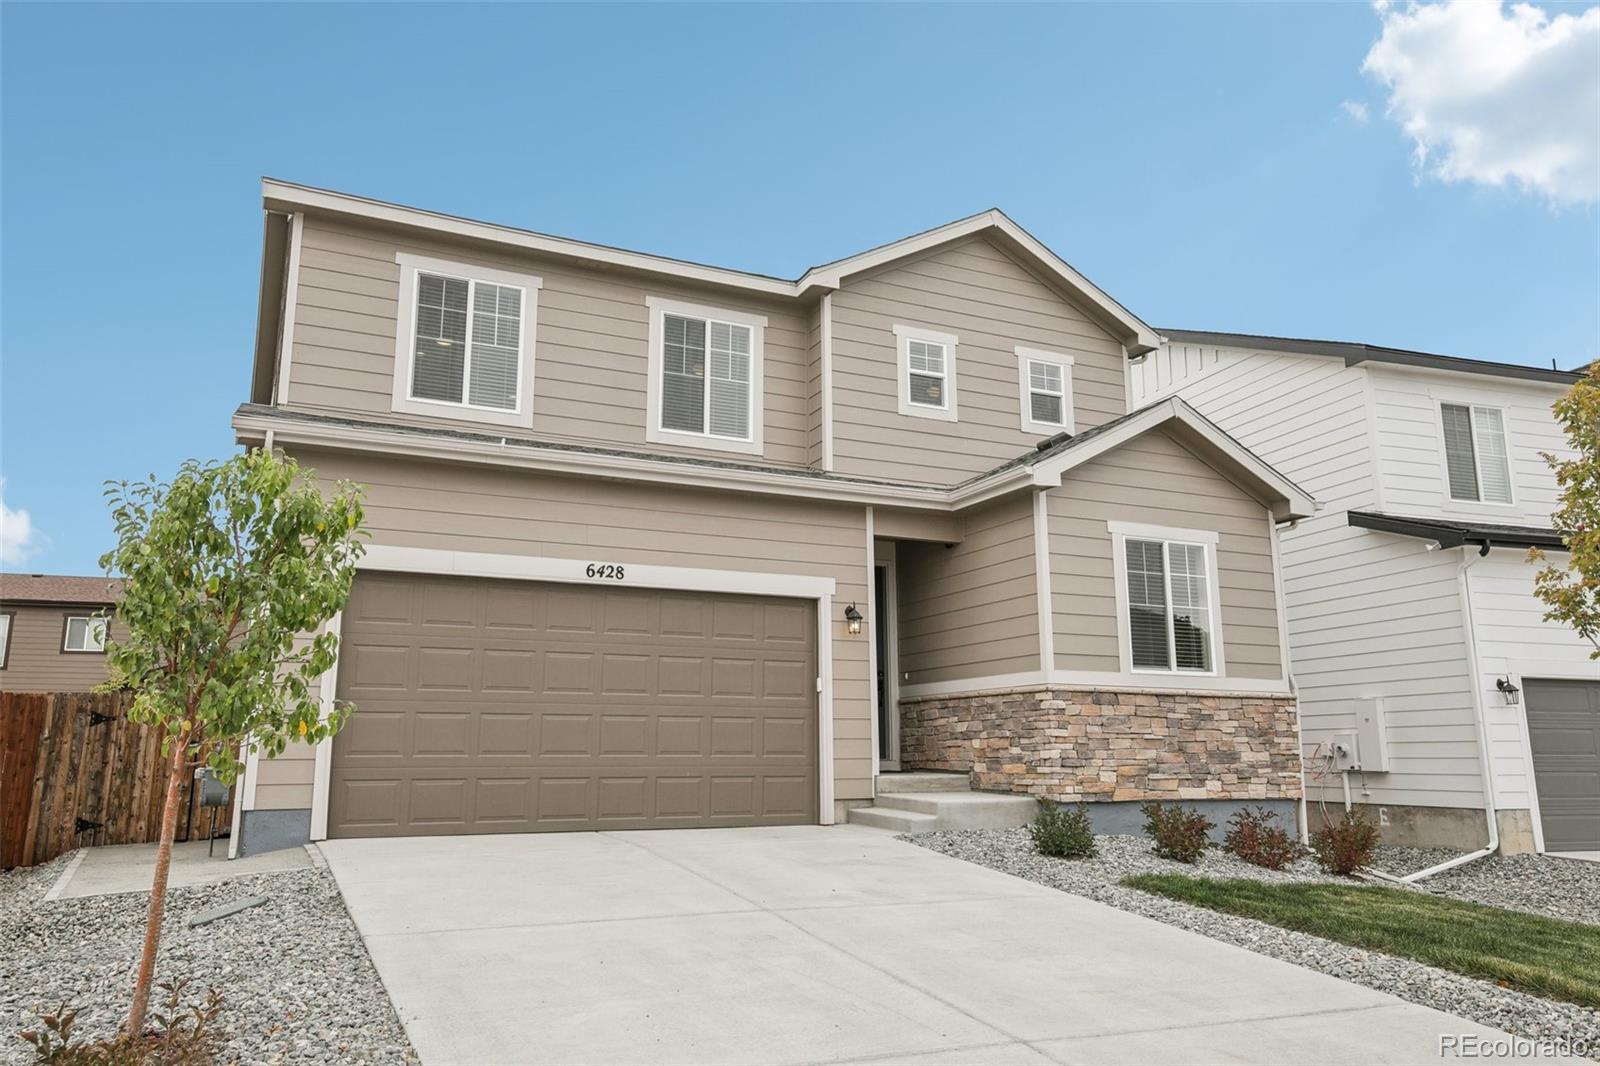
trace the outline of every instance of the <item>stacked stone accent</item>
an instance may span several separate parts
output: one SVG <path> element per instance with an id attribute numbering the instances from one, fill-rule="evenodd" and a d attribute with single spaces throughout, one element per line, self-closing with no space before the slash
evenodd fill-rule
<path id="1" fill-rule="evenodd" d="M 1300 796 L 1300 763 L 1294 698 L 1239 694 L 1170 693 L 1145 690 L 1081 690 L 1047 685 L 918 699 L 900 701 L 902 765 L 909 769 L 969 771 L 975 789 L 1024 793 L 1060 801 L 1227 800 L 1295 799 Z"/>

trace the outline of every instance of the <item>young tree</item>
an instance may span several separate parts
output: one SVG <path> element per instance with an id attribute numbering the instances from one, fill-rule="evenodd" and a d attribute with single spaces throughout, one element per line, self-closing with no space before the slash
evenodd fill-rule
<path id="1" fill-rule="evenodd" d="M 1548 607 L 1544 619 L 1566 623 L 1596 647 L 1590 657 L 1600 659 L 1600 362 L 1596 362 L 1553 407 L 1575 456 L 1562 459 L 1547 453 L 1544 457 L 1554 471 L 1560 490 L 1560 505 L 1551 518 L 1563 536 L 1569 555 L 1566 566 L 1554 565 L 1537 549 L 1530 550 L 1530 559 L 1547 563 L 1535 576 L 1535 591 Z"/>
<path id="2" fill-rule="evenodd" d="M 108 482 L 106 492 L 113 513 L 118 545 L 99 560 L 108 573 L 123 574 L 124 591 L 115 611 L 124 636 L 107 641 L 111 686 L 132 689 L 131 719 L 160 727 L 169 770 L 142 956 L 126 1030 L 135 1041 L 143 1031 L 159 940 L 182 779 L 204 764 L 230 784 L 241 770 L 240 747 L 248 742 L 265 755 L 278 755 L 294 739 L 313 744 L 336 733 L 352 708 L 336 708 L 326 719 L 313 682 L 336 660 L 337 636 L 319 629 L 346 604 L 359 557 L 362 514 L 359 489 L 341 482 L 327 499 L 295 461 L 257 449 L 220 463 L 185 462 L 172 482 Z"/>

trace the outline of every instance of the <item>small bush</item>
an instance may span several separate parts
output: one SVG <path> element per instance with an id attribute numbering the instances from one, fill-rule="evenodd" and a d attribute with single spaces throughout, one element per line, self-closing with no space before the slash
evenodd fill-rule
<path id="1" fill-rule="evenodd" d="M 90 1041 L 77 1040 L 74 1030 L 79 1011 L 64 1004 L 54 1013 L 39 1015 L 42 1027 L 17 1034 L 34 1048 L 36 1066 L 210 1066 L 215 1060 L 214 1036 L 209 1027 L 222 1010 L 222 994 L 211 988 L 203 1005 L 184 1005 L 182 999 L 187 980 L 162 982 L 158 987 L 165 993 L 165 1009 L 151 1012 L 156 1026 L 138 1038 L 125 1033 Z"/>
<path id="2" fill-rule="evenodd" d="M 1344 876 L 1348 876 L 1368 866 L 1379 840 L 1379 830 L 1359 813 L 1352 810 L 1346 812 L 1338 823 L 1323 826 L 1312 838 L 1312 847 L 1319 864 L 1324 871 Z"/>
<path id="3" fill-rule="evenodd" d="M 1224 850 L 1249 863 L 1271 870 L 1279 870 L 1301 856 L 1304 848 L 1276 823 L 1277 814 L 1263 806 L 1252 809 L 1240 809 L 1231 817 L 1223 846 Z"/>
<path id="4" fill-rule="evenodd" d="M 1160 857 L 1190 864 L 1194 864 L 1211 844 L 1208 835 L 1215 824 L 1198 810 L 1184 807 L 1167 807 L 1159 802 L 1147 802 L 1140 807 L 1145 817 L 1144 830 L 1154 841 L 1154 854 Z"/>
<path id="5" fill-rule="evenodd" d="M 1069 810 L 1041 800 L 1039 813 L 1029 828 L 1034 843 L 1039 853 L 1047 856 L 1069 858 L 1088 858 L 1096 855 L 1096 846 L 1089 816 L 1081 804 Z"/>

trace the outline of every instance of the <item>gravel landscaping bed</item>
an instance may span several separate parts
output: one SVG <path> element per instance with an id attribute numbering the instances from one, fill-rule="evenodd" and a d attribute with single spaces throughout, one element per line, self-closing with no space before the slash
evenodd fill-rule
<path id="1" fill-rule="evenodd" d="M 1119 879 L 1136 873 L 1184 873 L 1207 877 L 1240 877 L 1266 881 L 1334 881 L 1305 859 L 1276 874 L 1212 849 L 1194 867 L 1155 857 L 1146 838 L 1131 836 L 1097 836 L 1098 857 L 1084 861 L 1042 857 L 1035 851 L 1026 828 L 1014 829 L 949 831 L 902 837 L 919 846 L 1129 911 L 1519 1035 L 1534 1038 L 1567 1038 L 1600 1049 L 1600 1013 L 1577 1005 L 1551 1001 L 1400 958 L 1351 947 L 1257 921 L 1216 912 L 1122 886 Z"/>
<path id="2" fill-rule="evenodd" d="M 1600 925 L 1600 863 L 1532 854 L 1507 856 L 1493 855 L 1431 877 L 1418 886 L 1434 893 L 1474 902 L 1591 924 Z M 1460 854 L 1449 850 L 1382 846 L 1374 857 L 1375 868 L 1399 877 L 1437 864 Z"/>
<path id="3" fill-rule="evenodd" d="M 316 867 L 246 876 L 219 884 L 170 889 L 156 980 L 189 977 L 188 999 L 198 1002 L 213 985 L 225 994 L 224 1010 L 218 1020 L 220 1060 L 256 1063 L 413 1063 L 417 1060 L 328 870 Z M 86 1036 L 111 1035 L 125 1016 L 143 933 L 148 896 L 136 893 L 46 901 L 44 897 L 71 855 L 40 867 L 0 875 L 0 1063 L 31 1063 L 33 1050 L 15 1035 L 37 1025 L 37 1011 L 54 1009 L 64 1001 L 79 1008 L 78 1031 Z M 201 909 L 254 895 L 268 896 L 268 903 L 191 930 L 187 918 Z"/>

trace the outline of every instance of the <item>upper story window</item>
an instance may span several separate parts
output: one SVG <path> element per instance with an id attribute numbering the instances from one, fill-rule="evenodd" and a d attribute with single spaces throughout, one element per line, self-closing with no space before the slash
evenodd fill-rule
<path id="1" fill-rule="evenodd" d="M 650 327 L 647 441 L 758 454 L 762 453 L 762 357 L 765 317 L 649 297 Z"/>
<path id="2" fill-rule="evenodd" d="M 92 615 L 67 614 L 64 620 L 63 651 L 77 653 L 100 653 L 104 651 L 106 639 L 106 619 Z"/>
<path id="3" fill-rule="evenodd" d="M 9 648 L 14 612 L 0 613 L 0 670 L 6 669 L 9 657 Z"/>
<path id="4" fill-rule="evenodd" d="M 400 303 L 393 397 L 393 410 L 524 427 L 532 427 L 534 316 L 540 278 L 404 254 L 395 256 L 401 268 Z"/>
<path id="5" fill-rule="evenodd" d="M 1123 652 L 1124 665 L 1133 672 L 1216 673 L 1218 649 L 1215 603 L 1215 534 L 1109 522 L 1113 536 L 1118 591 L 1122 604 L 1125 640 Z"/>
<path id="6" fill-rule="evenodd" d="M 1075 427 L 1072 406 L 1071 368 L 1074 360 L 1071 356 L 1018 347 L 1021 418 L 1021 428 L 1024 433 L 1052 435 L 1063 431 L 1073 432 Z"/>
<path id="7" fill-rule="evenodd" d="M 897 324 L 892 327 L 897 341 L 898 363 L 898 407 L 901 414 L 952 421 L 957 420 L 957 393 L 956 354 L 958 339 L 955 335 L 914 326 Z"/>
<path id="8" fill-rule="evenodd" d="M 1511 504 L 1513 497 L 1503 412 L 1499 408 L 1444 402 L 1440 406 L 1449 496 L 1454 501 Z"/>

